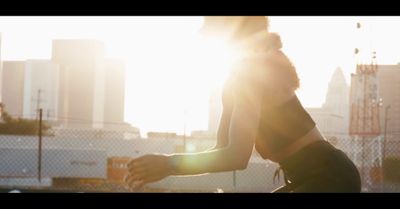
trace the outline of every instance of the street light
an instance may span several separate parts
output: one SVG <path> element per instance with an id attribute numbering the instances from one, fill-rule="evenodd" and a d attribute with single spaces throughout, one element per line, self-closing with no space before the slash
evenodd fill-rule
<path id="1" fill-rule="evenodd" d="M 389 105 L 388 104 L 385 108 L 385 114 L 384 129 L 383 147 L 382 157 L 383 159 L 384 160 L 386 156 L 386 146 L 387 130 L 387 123 L 389 119 L 387 114 L 391 106 Z"/>

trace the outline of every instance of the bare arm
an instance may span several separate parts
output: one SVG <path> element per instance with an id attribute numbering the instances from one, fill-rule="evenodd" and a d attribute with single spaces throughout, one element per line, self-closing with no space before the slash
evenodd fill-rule
<path id="1" fill-rule="evenodd" d="M 232 84 L 232 80 L 228 79 L 225 84 L 223 90 L 222 99 L 222 106 L 223 106 L 221 118 L 220 119 L 218 128 L 217 133 L 217 140 L 216 145 L 212 148 L 209 150 L 213 150 L 223 148 L 228 146 L 229 144 L 229 128 L 232 116 L 233 105 Z"/>
<path id="2" fill-rule="evenodd" d="M 169 156 L 175 167 L 171 174 L 176 175 L 193 175 L 211 172 L 217 172 L 234 170 L 246 168 L 253 149 L 260 116 L 261 96 L 252 93 L 248 94 L 240 94 L 246 96 L 236 99 L 232 112 L 230 117 L 225 111 L 222 115 L 218 134 L 219 139 L 217 144 L 216 149 L 204 152 L 188 154 L 175 154 Z"/>
<path id="3" fill-rule="evenodd" d="M 229 145 L 229 129 L 231 118 L 232 112 L 231 108 L 229 111 L 226 107 L 224 107 L 222 113 L 219 123 L 217 134 L 217 141 L 215 146 L 210 149 L 209 150 L 209 151 L 218 149 L 226 147 Z"/>
<path id="4" fill-rule="evenodd" d="M 244 76 L 234 92 L 232 111 L 229 116 L 225 110 L 222 116 L 220 123 L 218 141 L 215 149 L 203 152 L 165 155 L 156 154 L 143 156 L 132 160 L 128 165 L 129 173 L 125 179 L 130 186 L 137 181 L 142 182 L 141 184 L 157 181 L 164 178 L 169 175 L 195 175 L 213 172 L 221 172 L 241 169 L 245 169 L 252 154 L 259 123 L 262 96 L 254 85 L 254 82 L 250 82 Z"/>

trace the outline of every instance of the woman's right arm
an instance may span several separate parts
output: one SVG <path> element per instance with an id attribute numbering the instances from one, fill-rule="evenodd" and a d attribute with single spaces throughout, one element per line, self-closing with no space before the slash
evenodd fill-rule
<path id="1" fill-rule="evenodd" d="M 225 108 L 223 108 L 222 114 L 220 120 L 218 129 L 217 134 L 217 142 L 214 148 L 212 149 L 219 149 L 228 146 L 229 142 L 228 133 L 229 135 L 229 128 L 231 117 L 231 111 L 229 111 Z"/>
<path id="2" fill-rule="evenodd" d="M 217 141 L 216 145 L 212 148 L 210 150 L 218 149 L 223 148 L 229 145 L 229 127 L 230 125 L 233 106 L 232 101 L 233 100 L 230 87 L 230 82 L 229 80 L 225 83 L 222 96 L 222 114 L 220 118 L 219 124 L 217 132 Z"/>

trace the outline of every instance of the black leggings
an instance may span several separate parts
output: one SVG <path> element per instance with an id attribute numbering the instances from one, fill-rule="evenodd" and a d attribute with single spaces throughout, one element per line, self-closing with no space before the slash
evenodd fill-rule
<path id="1" fill-rule="evenodd" d="M 284 192 L 331 192 L 329 193 L 340 192 L 346 193 L 351 192 L 361 192 L 361 182 L 359 173 L 356 167 L 351 160 L 347 157 L 345 153 L 325 141 L 320 141 L 309 145 L 292 156 L 280 163 L 280 167 L 283 171 L 286 185 L 274 191 L 275 193 Z"/>

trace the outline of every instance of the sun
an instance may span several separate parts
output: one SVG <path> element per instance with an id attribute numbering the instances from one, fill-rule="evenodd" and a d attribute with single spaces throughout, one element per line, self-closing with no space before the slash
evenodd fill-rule
<path id="1" fill-rule="evenodd" d="M 202 73 L 202 74 L 207 81 L 207 86 L 215 88 L 222 87 L 223 84 L 227 77 L 231 72 L 236 62 L 239 58 L 239 51 L 231 44 L 225 40 L 221 38 L 198 38 L 194 45 L 191 55 L 193 59 L 197 59 L 197 65 L 193 69 L 197 70 Z"/>
<path id="2" fill-rule="evenodd" d="M 221 89 L 235 62 L 237 60 L 238 54 L 232 45 L 222 39 L 212 38 L 206 38 L 198 34 L 184 38 L 169 37 L 170 42 L 158 42 L 153 45 L 158 47 L 153 50 L 147 45 L 143 45 L 144 52 L 137 54 L 141 58 L 136 60 L 135 65 L 131 68 L 135 71 L 129 75 L 136 78 L 136 82 L 128 83 L 127 87 L 130 91 L 134 90 L 137 95 L 144 99 L 144 101 L 138 101 L 135 97 L 131 97 L 129 102 L 133 106 L 131 107 L 144 110 L 135 114 L 142 118 L 143 127 L 152 127 L 144 130 L 157 131 L 170 131 L 182 133 L 183 128 L 185 125 L 188 134 L 192 130 L 206 129 L 208 126 L 208 111 L 210 95 L 211 91 Z M 180 126 L 182 130 L 177 130 Z M 140 52 L 142 49 L 137 47 Z M 140 89 L 136 88 L 140 85 Z"/>

